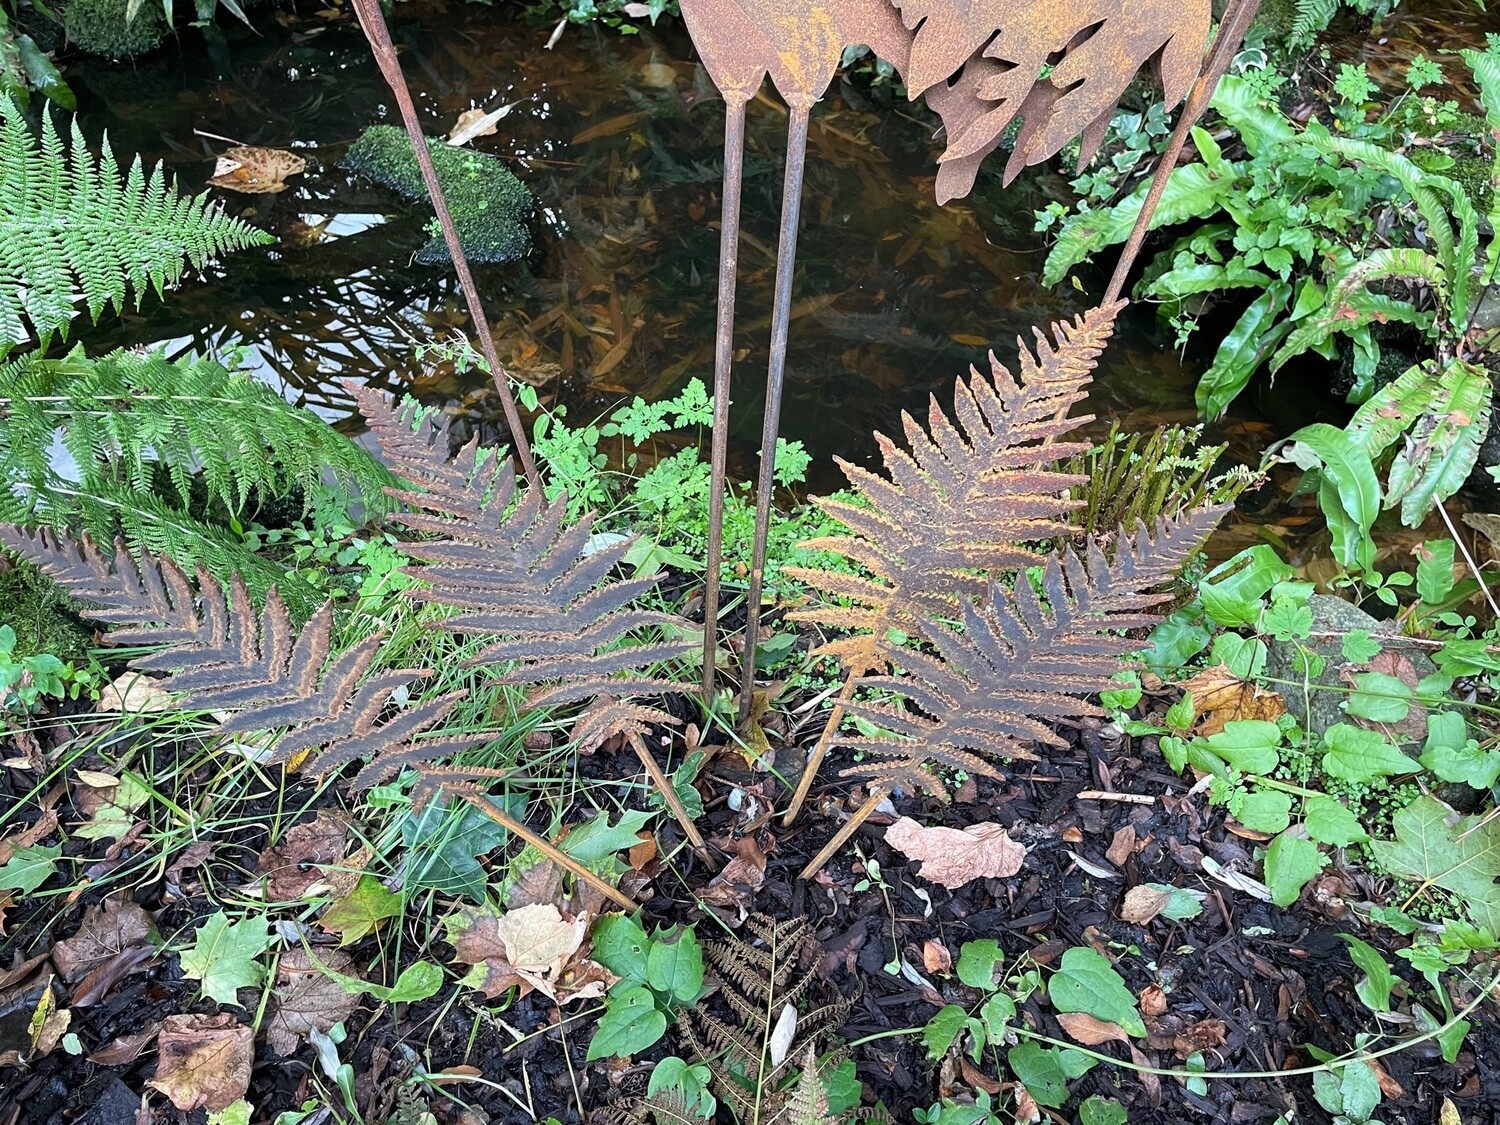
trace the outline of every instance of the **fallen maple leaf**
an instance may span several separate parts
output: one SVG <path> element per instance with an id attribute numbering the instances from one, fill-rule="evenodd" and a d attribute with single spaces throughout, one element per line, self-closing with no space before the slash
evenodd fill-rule
<path id="1" fill-rule="evenodd" d="M 590 918 L 585 912 L 570 920 L 564 919 L 555 904 L 531 904 L 508 911 L 500 917 L 475 908 L 466 908 L 449 920 L 449 932 L 457 960 L 475 967 L 462 982 L 492 998 L 517 985 L 523 993 L 536 989 L 560 1004 L 573 1000 L 600 997 L 617 978 L 583 954 Z"/>
<path id="2" fill-rule="evenodd" d="M 211 185 L 245 194 L 277 193 L 285 189 L 287 178 L 305 171 L 307 160 L 288 151 L 250 146 L 237 146 L 229 149 L 219 157 L 214 170 L 214 176 L 208 181 Z"/>
<path id="3" fill-rule="evenodd" d="M 203 1108 L 215 1113 L 243 1097 L 249 1085 L 253 1055 L 253 1033 L 250 1027 L 239 1024 L 231 1013 L 213 1015 L 173 1015 L 165 1017 L 158 1039 L 159 1058 L 155 1077 L 146 1084 L 167 1096 L 178 1110 L 187 1111 Z"/>
<path id="4" fill-rule="evenodd" d="M 918 873 L 922 878 L 953 889 L 979 878 L 1005 878 L 1017 873 L 1026 855 L 1026 848 L 1012 840 L 1003 826 L 992 822 L 979 823 L 961 830 L 943 827 L 924 827 L 910 817 L 902 817 L 887 829 L 885 841 L 908 858 L 923 861 Z"/>

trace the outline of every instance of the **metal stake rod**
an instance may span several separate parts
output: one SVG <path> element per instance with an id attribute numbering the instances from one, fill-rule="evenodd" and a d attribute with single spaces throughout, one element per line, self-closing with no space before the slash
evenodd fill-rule
<path id="1" fill-rule="evenodd" d="M 393 93 L 409 137 L 439 224 L 441 228 L 480 343 L 480 349 L 489 367 L 511 434 L 512 442 L 530 488 L 540 492 L 540 479 L 521 418 L 509 385 L 507 372 L 500 362 L 479 292 L 464 253 L 428 148 L 418 115 L 377 0 L 352 0 L 359 22 L 382 73 Z"/>
<path id="2" fill-rule="evenodd" d="M 763 424 L 760 468 L 757 485 L 757 510 L 743 653 L 739 720 L 743 723 L 748 717 L 752 703 L 757 639 L 769 524 L 775 481 L 775 462 L 789 329 L 794 271 L 811 102 L 799 100 L 790 105 L 787 154 L 771 328 L 770 353 Z"/>
<path id="3" fill-rule="evenodd" d="M 709 522 L 704 600 L 704 630 L 702 676 L 704 707 L 711 710 L 714 696 L 723 530 L 724 498 L 727 470 L 728 426 L 737 276 L 737 258 L 742 190 L 744 134 L 748 95 L 736 91 L 725 94 L 726 108 L 719 275 L 717 307 Z"/>

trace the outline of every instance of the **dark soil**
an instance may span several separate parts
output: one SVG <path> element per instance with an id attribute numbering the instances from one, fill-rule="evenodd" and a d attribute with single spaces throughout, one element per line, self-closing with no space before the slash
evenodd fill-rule
<path id="1" fill-rule="evenodd" d="M 1359 873 L 1329 869 L 1290 910 L 1277 909 L 1203 875 L 1202 858 L 1254 875 L 1253 842 L 1225 833 L 1223 816 L 1169 771 L 1148 742 L 1114 742 L 1087 728 L 1076 732 L 1072 752 L 1012 768 L 1007 782 L 961 786 L 954 804 L 898 798 L 896 809 L 927 824 L 999 821 L 1030 851 L 1018 876 L 974 881 L 954 892 L 924 881 L 884 841 L 878 817 L 812 882 L 796 875 L 834 828 L 841 787 L 825 785 L 797 825 L 787 830 L 765 816 L 747 826 L 723 799 L 734 783 L 769 791 L 775 782 L 734 769 L 737 758 L 720 757 L 700 781 L 706 802 L 705 835 L 726 840 L 749 829 L 769 856 L 764 885 L 743 901 L 744 909 L 812 921 L 827 954 L 820 967 L 826 994 L 858 995 L 843 1034 L 848 1042 L 925 1024 L 943 1003 L 973 1004 L 979 996 L 952 978 L 923 968 L 923 944 L 934 940 L 954 955 L 973 937 L 997 937 L 1011 964 L 1024 957 L 1048 967 L 1070 946 L 1089 944 L 1110 956 L 1133 991 L 1165 1001 L 1135 1061 L 1173 1068 L 1198 1049 L 1209 1072 L 1287 1070 L 1315 1062 L 1310 1046 L 1336 1053 L 1352 1049 L 1356 1032 L 1380 1030 L 1353 992 L 1358 976 L 1337 934 L 1357 931 L 1402 969 L 1390 931 L 1362 926 L 1344 900 L 1360 882 Z M 584 1060 L 592 1022 L 570 1005 L 561 1030 L 557 1008 L 539 993 L 491 1006 L 448 985 L 434 999 L 410 1006 L 366 1006 L 350 1020 L 341 1058 L 353 1063 L 364 1120 L 391 1121 L 398 1086 L 418 1064 L 429 1072 L 467 1065 L 509 1093 L 475 1083 L 453 1088 L 497 1123 L 557 1119 L 576 1123 L 580 1101 L 590 1112 L 642 1091 L 655 1060 L 682 1048 L 673 1038 L 631 1062 Z M 170 1014 L 215 1010 L 181 974 L 175 954 L 164 954 L 88 1007 L 74 1007 L 72 1027 L 84 1054 L 55 1050 L 26 1068 L 0 1069 L 0 1125 L 132 1122 L 157 1063 L 149 1046 L 133 1063 L 102 1067 L 83 1056 Z M 169 937 L 216 909 L 225 890 L 244 881 L 266 839 L 266 828 L 246 816 L 246 826 L 221 839 L 184 898 L 163 874 L 172 860 L 141 840 L 117 849 L 85 841 L 92 877 L 109 881 L 68 898 L 31 898 L 9 909 L 0 965 L 37 955 L 77 930 L 84 908 L 108 895 L 132 894 Z M 1121 1099 L 1132 1123 L 1328 1121 L 1305 1076 L 1209 1082 L 1203 1095 L 1178 1082 L 1099 1065 L 1071 1085 L 1076 1100 L 1097 1093 Z M 1468 1125 L 1500 1119 L 1500 1027 L 1486 1004 L 1454 1064 L 1445 1064 L 1431 1043 L 1381 1059 L 1387 1096 L 1377 1115 L 1382 1122 L 1435 1122 L 1446 1097 Z M 875 1038 L 853 1050 L 868 1102 L 882 1101 L 900 1122 L 938 1098 L 996 1084 L 995 1061 L 930 1063 L 918 1035 Z M 629 877 L 650 923 L 697 923 L 701 938 L 720 932 L 693 896 L 714 874 L 684 851 L 687 862 Z M 259 1038 L 250 1098 L 261 1121 L 314 1097 L 312 1050 L 281 1059 Z M 1124 892 L 1143 881 L 1206 889 L 1203 913 L 1190 921 L 1129 925 L 1118 917 Z M 0 990 L 0 1049 L 11 1044 L 35 1006 L 45 974 L 21 989 Z M 1068 1038 L 1047 1003 L 1034 996 L 1021 1009 L 1028 1027 L 1061 1040 Z M 636 768 L 628 752 L 586 758 L 580 768 L 601 778 L 627 776 Z M 420 917 L 406 924 L 410 958 L 452 959 L 440 940 L 423 949 Z M 32 783 L 30 773 L 0 772 L 0 802 L 18 802 Z M 371 937 L 351 948 L 359 968 L 391 974 Z M 1136 846 L 1118 867 L 1105 854 L 1122 830 L 1134 831 Z M 1085 789 L 1148 795 L 1151 804 L 1077 798 Z M 180 1117 L 155 1094 L 147 1121 L 203 1120 L 201 1112 Z M 480 1121 L 433 1097 L 429 1107 L 440 1122 Z M 854 888 L 869 872 L 855 851 L 877 861 L 887 887 Z M 338 802 L 338 790 L 306 788 L 309 809 Z M 923 984 L 886 971 L 899 954 Z M 674 823 L 659 827 L 663 855 L 672 850 Z"/>

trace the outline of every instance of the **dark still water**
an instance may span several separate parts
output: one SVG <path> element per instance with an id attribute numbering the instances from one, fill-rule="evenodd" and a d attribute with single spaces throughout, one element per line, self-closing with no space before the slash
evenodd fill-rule
<path id="1" fill-rule="evenodd" d="M 398 5 L 395 36 L 428 133 L 445 134 L 464 109 L 513 106 L 496 133 L 475 145 L 506 160 L 541 201 L 536 254 L 526 263 L 478 271 L 503 360 L 576 419 L 594 416 L 627 396 L 661 397 L 695 376 L 711 379 L 723 109 L 678 24 L 634 37 L 570 26 L 552 50 L 543 47 L 551 31 L 506 8 L 424 2 Z M 421 210 L 336 168 L 338 158 L 366 125 L 398 118 L 351 14 L 336 10 L 298 16 L 255 9 L 256 35 L 228 20 L 210 37 L 186 28 L 179 44 L 133 65 L 84 60 L 69 72 L 90 139 L 107 129 L 117 152 L 164 160 L 186 189 L 198 190 L 229 142 L 295 149 L 311 163 L 281 195 L 221 197 L 281 239 L 277 246 L 230 256 L 212 278 L 186 283 L 164 302 L 76 333 L 91 350 L 150 343 L 218 350 L 243 345 L 256 374 L 333 418 L 350 413 L 340 380 L 354 378 L 498 418 L 484 379 L 461 379 L 417 351 L 468 326 L 462 300 L 445 270 L 409 264 L 425 237 Z M 968 200 L 939 209 L 932 200 L 935 118 L 865 79 L 839 81 L 813 120 L 783 429 L 818 455 L 869 456 L 871 429 L 895 427 L 900 409 L 921 409 L 930 391 L 946 400 L 951 383 L 992 344 L 1010 362 L 1016 335 L 1089 306 L 1104 278 L 1048 292 L 1036 282 L 1041 259 L 1030 210 L 1067 191 L 1060 172 L 1041 172 L 1002 192 L 993 176 Z M 742 247 L 733 444 L 741 473 L 758 444 L 785 125 L 782 107 L 765 97 L 751 105 Z M 1185 368 L 1145 308 L 1132 311 L 1101 372 L 1094 410 L 1128 424 L 1190 419 L 1196 368 Z"/>

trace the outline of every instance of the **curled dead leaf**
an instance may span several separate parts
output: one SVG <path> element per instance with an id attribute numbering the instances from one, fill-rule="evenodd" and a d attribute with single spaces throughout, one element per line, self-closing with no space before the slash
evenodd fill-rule
<path id="1" fill-rule="evenodd" d="M 134 902 L 116 896 L 86 910 L 77 933 L 72 937 L 56 943 L 51 954 L 53 963 L 62 979 L 69 984 L 77 982 L 121 954 L 146 944 L 155 933 L 155 926 L 147 912 Z"/>
<path id="2" fill-rule="evenodd" d="M 1004 878 L 1017 874 L 1026 856 L 1026 847 L 1012 840 L 1003 826 L 992 822 L 979 823 L 961 830 L 943 827 L 924 827 L 910 817 L 902 817 L 887 829 L 885 842 L 909 858 L 923 861 L 918 873 L 927 880 L 955 889 L 977 878 Z"/>
<path id="3" fill-rule="evenodd" d="M 1286 711 L 1284 702 L 1279 694 L 1238 678 L 1224 663 L 1201 671 L 1183 683 L 1183 687 L 1192 693 L 1193 703 L 1200 716 L 1195 733 L 1205 737 L 1222 732 L 1227 722 L 1243 720 L 1262 720 L 1274 722 Z"/>
<path id="4" fill-rule="evenodd" d="M 155 1077 L 146 1083 L 167 1096 L 176 1108 L 185 1112 L 201 1108 L 217 1112 L 243 1097 L 249 1086 L 253 1056 L 253 1033 L 250 1027 L 241 1025 L 228 1012 L 212 1015 L 171 1015 L 164 1019 L 158 1038 L 159 1058 Z"/>
<path id="5" fill-rule="evenodd" d="M 948 973 L 952 967 L 951 953 L 943 944 L 933 939 L 928 939 L 924 942 L 922 953 L 924 967 L 928 973 Z"/>

